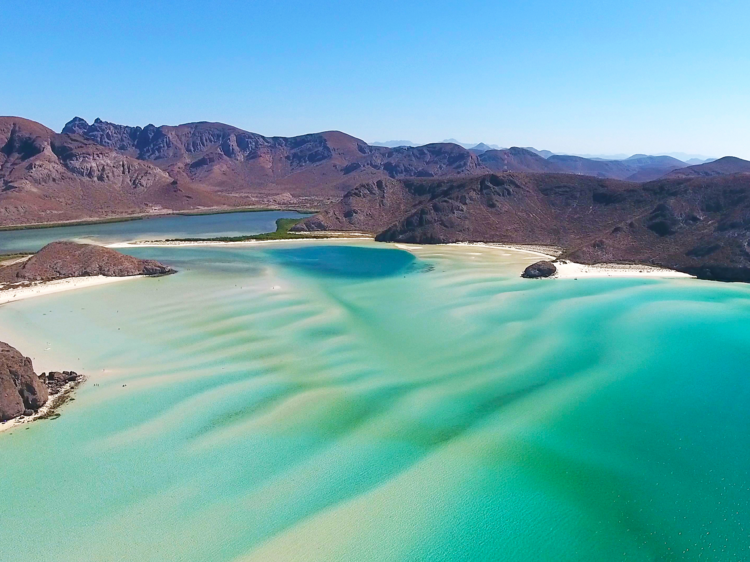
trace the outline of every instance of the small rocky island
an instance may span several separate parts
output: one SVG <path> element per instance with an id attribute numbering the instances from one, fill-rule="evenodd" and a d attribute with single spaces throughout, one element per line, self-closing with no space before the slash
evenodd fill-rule
<path id="1" fill-rule="evenodd" d="M 58 241 L 47 245 L 28 259 L 0 268 L 0 283 L 14 285 L 24 283 L 45 282 L 69 278 L 94 276 L 123 277 L 142 275 L 154 276 L 175 273 L 174 269 L 153 260 L 142 260 L 102 246 L 64 241 Z"/>
<path id="2" fill-rule="evenodd" d="M 43 414 L 47 415 L 52 414 L 55 408 L 61 406 L 73 391 L 84 379 L 83 375 L 71 371 L 43 373 L 40 377 L 35 373 L 31 359 L 22 355 L 19 351 L 6 343 L 0 341 L 0 422 L 4 423 L 10 420 L 23 417 L 33 419 Z"/>

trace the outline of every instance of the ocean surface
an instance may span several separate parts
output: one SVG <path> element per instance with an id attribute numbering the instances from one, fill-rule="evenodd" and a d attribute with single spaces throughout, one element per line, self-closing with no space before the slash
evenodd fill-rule
<path id="1" fill-rule="evenodd" d="M 176 266 L 178 274 L 29 299 L 0 307 L 0 337 L 32 357 L 37 371 L 74 368 L 89 378 L 58 418 L 0 433 L 0 560 L 76 561 L 524 561 L 750 561 L 750 287 L 688 280 L 621 279 L 521 280 L 518 273 L 538 257 L 524 253 L 481 247 L 384 245 L 371 242 L 307 241 L 224 247 L 150 247 L 127 252 Z"/>

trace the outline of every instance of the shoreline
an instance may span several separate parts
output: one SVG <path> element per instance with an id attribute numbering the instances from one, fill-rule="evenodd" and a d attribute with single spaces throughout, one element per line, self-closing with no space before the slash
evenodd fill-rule
<path id="1" fill-rule="evenodd" d="M 239 213 L 268 212 L 293 212 L 312 215 L 319 211 L 311 209 L 287 208 L 247 207 L 217 207 L 183 211 L 175 211 L 167 210 L 163 212 L 158 211 L 138 214 L 117 216 L 104 218 L 88 218 L 66 221 L 43 223 L 30 223 L 15 225 L 0 226 L 0 232 L 4 231 L 29 230 L 83 226 L 128 222 L 173 216 L 197 216 Z"/>
<path id="2" fill-rule="evenodd" d="M 35 297 L 53 294 L 84 288 L 108 284 L 133 279 L 139 279 L 147 276 L 142 275 L 137 275 L 133 276 L 117 277 L 96 276 L 69 278 L 45 282 L 40 282 L 32 284 L 26 286 L 14 287 L 13 286 L 0 288 L 0 305 Z"/>
<path id="3" fill-rule="evenodd" d="M 518 245 L 499 243 L 473 242 L 455 242 L 455 243 L 444 244 L 448 246 L 483 247 L 493 249 L 510 250 L 537 255 L 551 260 L 555 260 L 563 253 L 562 249 L 553 246 L 535 245 L 526 245 L 518 244 Z"/>
<path id="4" fill-rule="evenodd" d="M 482 243 L 453 243 L 449 246 L 463 246 L 468 247 L 475 246 L 516 251 L 544 257 L 553 263 L 557 269 L 556 273 L 546 279 L 611 278 L 660 278 L 695 279 L 695 276 L 685 273 L 662 267 L 646 265 L 606 263 L 600 264 L 582 264 L 568 260 L 557 261 L 558 257 L 562 254 L 562 250 L 558 248 L 538 245 L 521 245 Z"/>
<path id="5" fill-rule="evenodd" d="M 79 379 L 68 383 L 56 394 L 49 396 L 47 402 L 31 416 L 20 416 L 4 422 L 0 422 L 0 433 L 12 430 L 36 421 L 53 418 L 59 409 L 71 399 L 76 389 L 82 385 L 86 380 L 86 376 L 80 375 Z"/>
<path id="6" fill-rule="evenodd" d="M 559 262 L 553 262 L 558 271 L 549 278 L 555 279 L 601 278 L 610 277 L 626 278 L 627 277 L 668 278 L 694 279 L 697 277 L 681 272 L 656 266 L 652 266 L 632 264 L 593 264 L 589 265 L 563 260 Z"/>
<path id="7" fill-rule="evenodd" d="M 146 247 L 191 247 L 214 246 L 242 246 L 286 242 L 299 242 L 331 240 L 361 240 L 374 241 L 374 236 L 368 233 L 354 232 L 327 232 L 326 235 L 315 235 L 296 238 L 283 238 L 267 240 L 220 241 L 204 240 L 186 241 L 173 241 L 165 240 L 118 242 L 105 246 L 112 249 Z"/>

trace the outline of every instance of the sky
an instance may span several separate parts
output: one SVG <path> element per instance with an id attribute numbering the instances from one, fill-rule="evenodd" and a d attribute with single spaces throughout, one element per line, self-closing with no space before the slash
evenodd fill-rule
<path id="1" fill-rule="evenodd" d="M 175 1 L 0 0 L 0 26 L 4 51 L 0 59 L 0 114 L 26 117 L 58 130 L 74 116 L 133 125 L 220 121 L 266 135 L 292 135 L 339 129 L 369 142 L 403 139 L 425 144 L 449 138 L 509 146 L 531 146 L 556 152 L 593 154 L 682 152 L 717 157 L 730 154 L 750 159 L 750 3 L 746 0 L 664 0 L 390 1 Z"/>

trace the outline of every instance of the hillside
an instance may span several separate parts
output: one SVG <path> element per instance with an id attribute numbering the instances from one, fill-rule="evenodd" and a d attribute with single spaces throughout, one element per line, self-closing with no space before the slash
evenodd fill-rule
<path id="1" fill-rule="evenodd" d="M 357 138 L 335 130 L 292 137 L 268 137 L 222 123 L 198 122 L 172 126 L 125 126 L 97 119 L 91 124 L 76 116 L 58 134 L 36 122 L 16 117 L 4 117 L 0 119 L 0 226 L 58 222 L 188 210 L 244 207 L 267 208 L 324 208 L 334 203 L 356 186 L 387 179 L 467 177 L 490 173 L 519 172 L 567 173 L 641 182 L 654 180 L 669 174 L 701 175 L 732 172 L 737 166 L 724 166 L 726 158 L 694 170 L 675 158 L 637 155 L 626 160 L 597 160 L 514 147 L 498 150 L 483 144 L 470 150 L 451 142 L 395 147 L 372 146 Z"/>
<path id="2" fill-rule="evenodd" d="M 179 185 L 169 174 L 152 164 L 76 136 L 58 134 L 32 121 L 11 117 L 0 119 L 0 226 L 41 222 L 53 222 L 147 212 L 164 208 L 179 210 L 204 206 L 230 205 L 234 202 L 228 198 L 215 195 L 190 185 Z"/>
<path id="3" fill-rule="evenodd" d="M 741 173 L 750 173 L 750 162 L 736 157 L 725 157 L 714 161 L 698 165 L 677 169 L 670 173 L 668 177 L 674 178 L 681 177 L 711 177 Z"/>
<path id="4" fill-rule="evenodd" d="M 551 245 L 561 247 L 568 258 L 584 263 L 627 262 L 657 265 L 693 274 L 706 279 L 750 281 L 750 176 L 728 176 L 711 179 L 665 179 L 643 184 L 575 175 L 507 173 L 461 179 L 380 181 L 360 186 L 346 195 L 340 203 L 298 224 L 294 230 L 361 230 L 376 233 L 376 240 L 415 243 L 444 243 L 464 241 Z"/>

